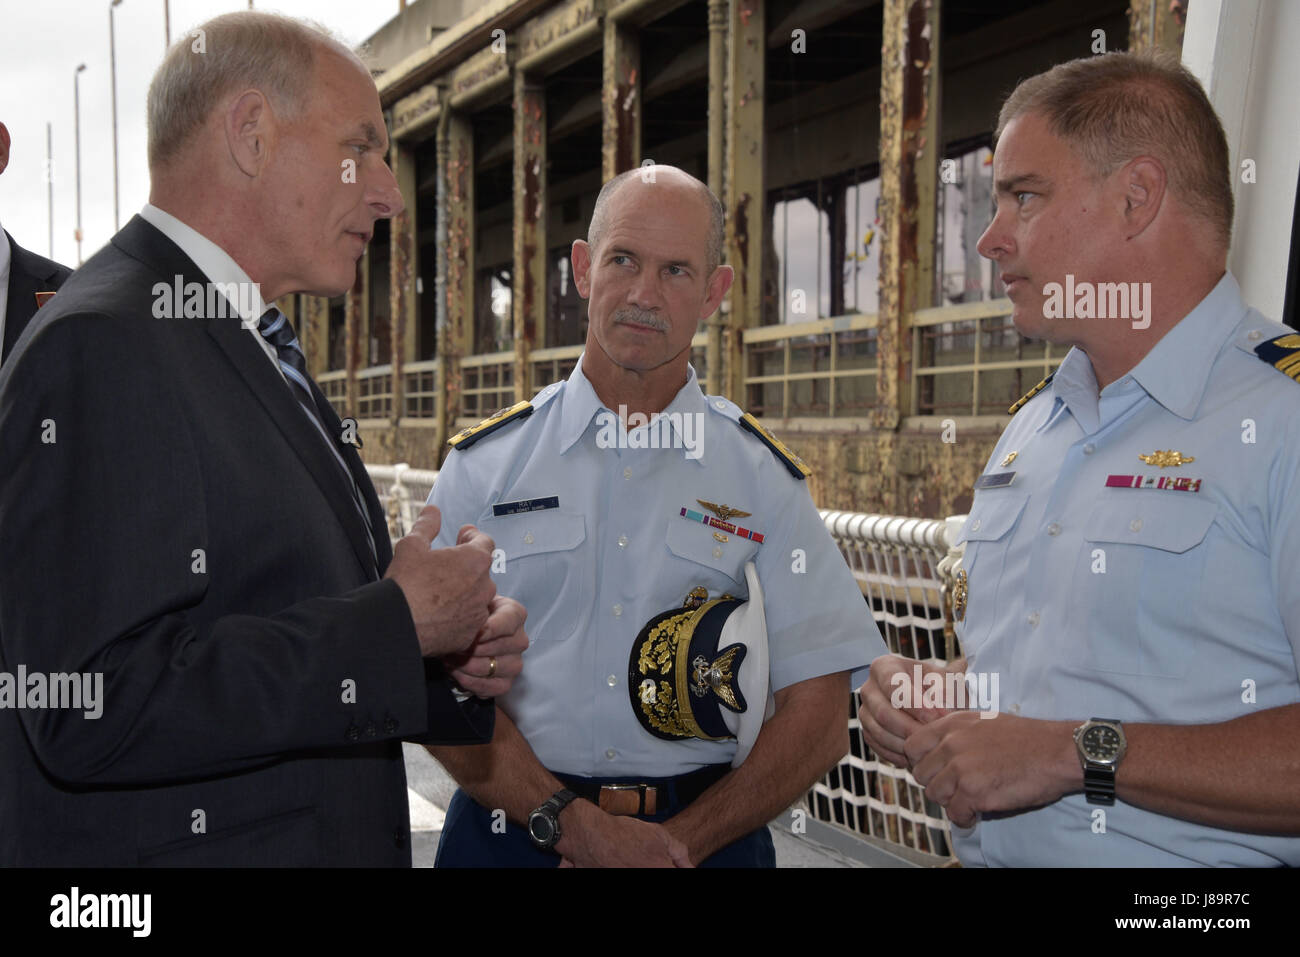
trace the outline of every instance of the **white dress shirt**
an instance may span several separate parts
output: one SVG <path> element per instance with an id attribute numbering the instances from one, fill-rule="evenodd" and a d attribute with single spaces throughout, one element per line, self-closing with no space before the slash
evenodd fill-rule
<path id="1" fill-rule="evenodd" d="M 0 343 L 3 343 L 7 310 L 8 285 L 11 267 L 11 251 L 8 237 L 4 234 L 2 224 L 0 224 Z"/>
<path id="2" fill-rule="evenodd" d="M 140 213 L 141 217 L 154 226 L 179 247 L 204 274 L 208 281 L 219 284 L 218 288 L 223 290 L 228 283 L 245 284 L 254 291 L 250 299 L 254 308 L 249 316 L 240 309 L 240 302 L 226 297 L 234 313 L 239 315 L 243 326 L 250 332 L 277 371 L 283 377 L 275 349 L 258 332 L 258 319 L 269 307 L 262 298 L 258 286 L 226 251 L 209 239 L 171 214 L 150 204 L 145 204 Z"/>

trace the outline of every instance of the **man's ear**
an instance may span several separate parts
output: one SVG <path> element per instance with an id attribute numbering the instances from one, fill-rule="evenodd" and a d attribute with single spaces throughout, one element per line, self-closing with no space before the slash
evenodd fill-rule
<path id="1" fill-rule="evenodd" d="M 9 132 L 4 124 L 0 122 L 0 173 L 3 173 L 8 164 L 10 147 L 11 141 Z"/>
<path id="2" fill-rule="evenodd" d="M 700 319 L 703 320 L 709 318 L 718 308 L 734 281 L 734 271 L 731 265 L 720 265 L 715 269 L 708 282 L 706 299 L 702 305 Z"/>
<path id="3" fill-rule="evenodd" d="M 236 166 L 248 177 L 256 177 L 264 169 L 269 153 L 269 147 L 274 129 L 274 119 L 266 99 L 260 91 L 248 90 L 238 96 L 230 105 L 225 114 L 223 131 L 228 149 Z"/>
<path id="4" fill-rule="evenodd" d="M 1166 170 L 1158 160 L 1149 156 L 1139 156 L 1128 162 L 1121 171 L 1121 181 L 1124 191 L 1124 214 L 1126 239 L 1131 239 L 1141 233 L 1153 222 L 1160 210 L 1167 186 Z"/>
<path id="5" fill-rule="evenodd" d="M 591 249 L 587 242 L 581 239 L 576 239 L 573 243 L 571 249 L 571 262 L 575 286 L 580 296 L 585 299 L 589 297 L 590 290 L 589 281 L 589 275 L 592 263 L 591 254 Z"/>

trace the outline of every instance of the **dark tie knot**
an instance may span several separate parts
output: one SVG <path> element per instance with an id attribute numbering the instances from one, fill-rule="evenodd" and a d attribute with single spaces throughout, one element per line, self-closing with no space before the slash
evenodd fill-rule
<path id="1" fill-rule="evenodd" d="M 278 349 L 294 345 L 296 341 L 296 337 L 285 315 L 277 308 L 271 306 L 261 317 L 258 324 L 259 333 L 265 340 Z"/>

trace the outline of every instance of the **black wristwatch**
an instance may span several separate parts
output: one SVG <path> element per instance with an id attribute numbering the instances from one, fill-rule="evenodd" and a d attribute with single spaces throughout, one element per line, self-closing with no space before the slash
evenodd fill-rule
<path id="1" fill-rule="evenodd" d="M 1121 722 L 1115 719 L 1098 718 L 1094 717 L 1077 728 L 1073 733 L 1084 774 L 1084 787 L 1086 799 L 1090 804 L 1114 805 L 1116 770 L 1126 751 L 1127 744 Z"/>
<path id="2" fill-rule="evenodd" d="M 561 811 L 578 796 L 568 789 L 561 789 L 530 814 L 528 820 L 528 830 L 530 838 L 536 847 L 543 850 L 549 850 L 558 842 L 562 833 L 558 818 Z"/>

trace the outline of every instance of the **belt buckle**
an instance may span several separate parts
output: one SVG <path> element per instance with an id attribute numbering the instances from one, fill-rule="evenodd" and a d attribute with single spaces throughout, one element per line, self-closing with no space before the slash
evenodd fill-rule
<path id="1" fill-rule="evenodd" d="M 601 785 L 598 806 L 609 814 L 618 815 L 656 814 L 657 809 L 657 787 L 642 784 Z"/>

